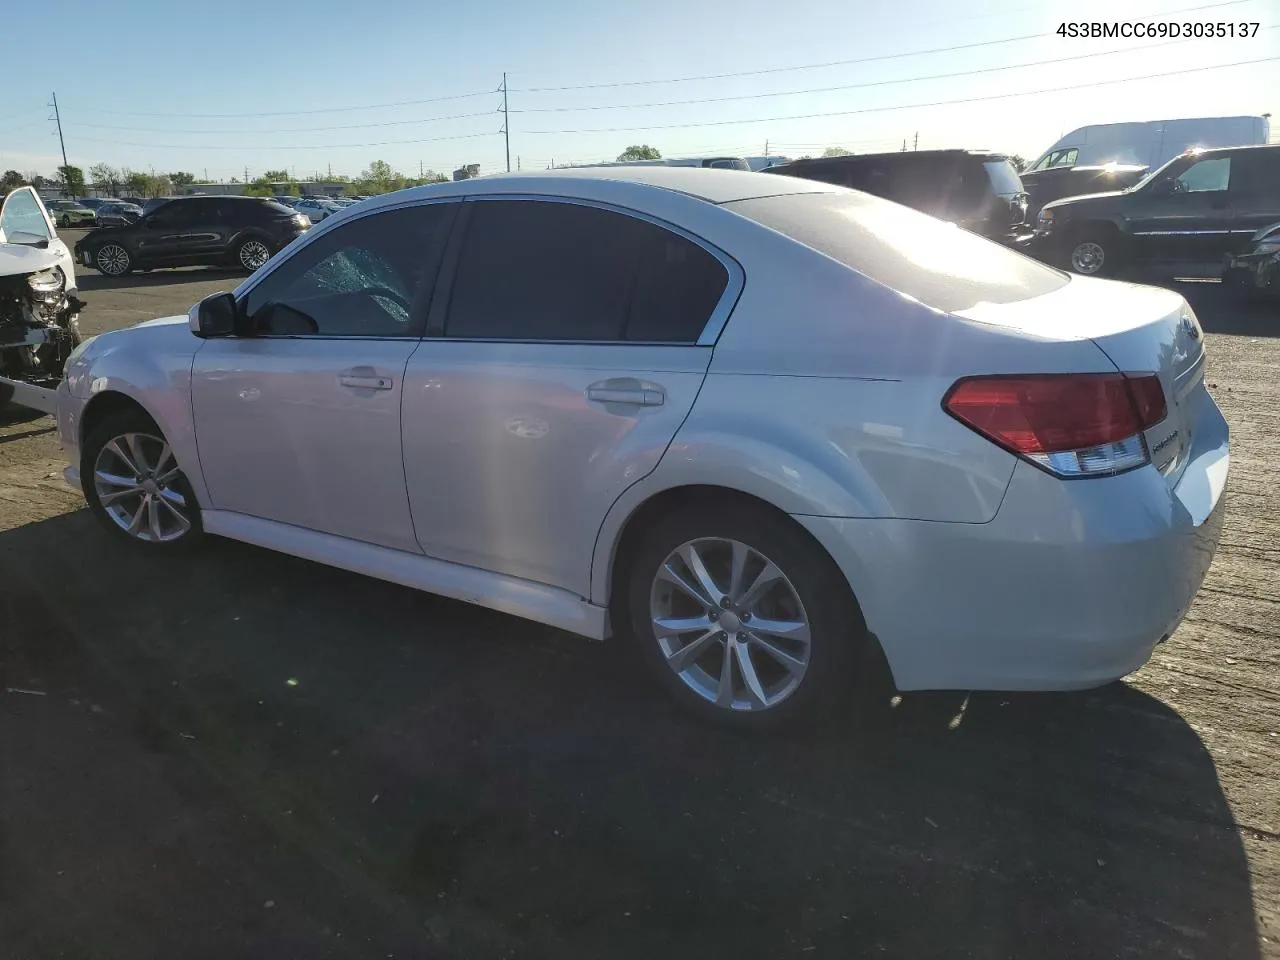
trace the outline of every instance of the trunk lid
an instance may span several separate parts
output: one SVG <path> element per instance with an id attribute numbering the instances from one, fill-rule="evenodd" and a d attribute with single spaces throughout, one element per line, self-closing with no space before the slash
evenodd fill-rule
<path id="1" fill-rule="evenodd" d="M 1202 386 L 1205 360 L 1202 330 L 1192 309 L 1181 295 L 1160 288 L 1075 277 L 1068 285 L 1042 296 L 1007 304 L 980 304 L 955 314 L 974 321 L 1001 326 L 1047 340 L 1091 340 L 1122 373 L 1156 373 L 1163 385 L 1168 415 L 1144 433 L 1151 461 L 1173 486 L 1186 464 L 1193 425 L 1190 398 Z"/>

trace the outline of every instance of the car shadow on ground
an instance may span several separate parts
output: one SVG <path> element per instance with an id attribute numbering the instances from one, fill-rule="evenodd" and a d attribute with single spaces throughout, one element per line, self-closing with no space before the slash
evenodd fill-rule
<path id="1" fill-rule="evenodd" d="M 249 275 L 244 271 L 225 268 L 209 267 L 205 268 L 180 268 L 170 269 L 160 268 L 146 272 L 137 272 L 119 277 L 110 277 L 100 273 L 85 271 L 77 274 L 77 292 L 82 294 L 112 290 L 170 286 L 185 283 L 230 280 L 238 284 Z"/>
<path id="2" fill-rule="evenodd" d="M 1234 289 L 1217 280 L 1177 280 L 1167 271 L 1134 268 L 1117 279 L 1164 287 L 1184 296 L 1195 312 L 1204 330 L 1208 333 L 1260 337 L 1280 336 L 1280 298 Z"/>
<path id="3" fill-rule="evenodd" d="M 0 534 L 0 685 L 38 691 L 0 704 L 20 734 L 0 738 L 0 896 L 9 902 L 0 937 L 21 955 L 91 945 L 104 956 L 319 956 L 345 942 L 344 956 L 572 957 L 845 956 L 1064 958 L 1127 956 L 1241 958 L 1259 957 L 1249 872 L 1241 838 L 1201 739 L 1166 705 L 1122 683 L 1078 696 L 912 695 L 861 726 L 845 716 L 806 736 L 736 737 L 674 712 L 616 644 L 595 644 L 486 611 L 223 540 L 181 559 L 152 560 L 111 541 L 83 511 Z"/>

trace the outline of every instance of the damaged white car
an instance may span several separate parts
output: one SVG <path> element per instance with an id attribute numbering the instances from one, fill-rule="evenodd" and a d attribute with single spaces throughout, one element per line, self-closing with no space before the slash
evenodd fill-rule
<path id="1" fill-rule="evenodd" d="M 13 400 L 43 409 L 48 405 L 39 401 L 55 387 L 72 352 L 81 342 L 77 316 L 85 304 L 77 298 L 73 254 L 58 236 L 54 224 L 35 190 L 29 186 L 15 189 L 6 196 L 0 209 L 0 409 Z"/>

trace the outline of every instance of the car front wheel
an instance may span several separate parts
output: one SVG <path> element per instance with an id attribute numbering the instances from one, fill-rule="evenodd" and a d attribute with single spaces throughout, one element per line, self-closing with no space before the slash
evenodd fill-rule
<path id="1" fill-rule="evenodd" d="M 236 257 L 238 263 L 242 268 L 251 273 L 255 271 L 267 263 L 271 255 L 270 249 L 265 242 L 256 238 L 247 238 L 241 242 L 237 248 Z"/>
<path id="2" fill-rule="evenodd" d="M 110 415 L 90 433 L 82 450 L 81 479 L 83 491 L 91 511 L 113 535 L 150 550 L 171 550 L 193 544 L 203 535 L 200 511 L 193 492 L 171 448 L 156 424 L 138 409 Z"/>
<path id="3" fill-rule="evenodd" d="M 774 728 L 823 715 L 852 692 L 860 663 L 872 671 L 873 658 L 864 656 L 871 642 L 843 575 L 818 545 L 788 519 L 742 503 L 706 501 L 675 512 L 656 524 L 644 539 L 626 573 L 633 640 L 668 692 L 683 706 L 720 723 L 748 729 Z"/>
<path id="4" fill-rule="evenodd" d="M 1113 274 L 1121 265 L 1122 255 L 1118 234 L 1101 230 L 1086 230 L 1075 234 L 1066 243 L 1066 265 L 1075 273 L 1086 276 L 1100 276 Z"/>

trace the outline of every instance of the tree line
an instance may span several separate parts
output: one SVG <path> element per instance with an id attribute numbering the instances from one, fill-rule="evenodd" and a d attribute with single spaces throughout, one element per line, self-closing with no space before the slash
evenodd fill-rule
<path id="1" fill-rule="evenodd" d="M 12 169 L 0 174 L 0 194 L 20 186 L 31 185 L 40 190 L 56 189 L 63 197 L 83 196 L 89 187 L 110 196 L 164 197 L 183 192 L 188 186 L 214 182 L 199 179 L 189 172 L 179 170 L 156 174 L 98 163 L 89 167 L 87 173 L 75 164 L 57 167 L 57 178 L 48 178 L 34 172 L 23 173 Z M 448 176 L 427 169 L 418 177 L 406 176 L 384 161 L 376 159 L 357 177 L 339 176 L 321 178 L 317 173 L 316 180 L 349 184 L 351 193 L 372 195 L 390 192 L 412 186 L 449 180 Z M 285 169 L 268 170 L 245 184 L 244 193 L 256 196 L 299 195 L 299 181 Z M 238 184 L 240 180 L 233 176 L 228 182 Z"/>

